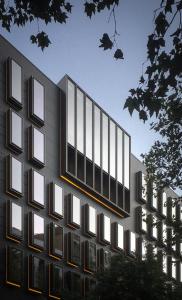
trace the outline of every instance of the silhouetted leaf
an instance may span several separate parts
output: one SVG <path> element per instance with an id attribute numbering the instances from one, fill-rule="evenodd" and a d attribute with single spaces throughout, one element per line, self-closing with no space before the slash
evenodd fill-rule
<path id="1" fill-rule="evenodd" d="M 105 49 L 103 50 L 112 49 L 113 45 L 113 43 L 110 39 L 107 33 L 104 33 L 102 39 L 100 39 L 101 45 L 98 47 L 102 47 Z"/>
<path id="2" fill-rule="evenodd" d="M 121 49 L 117 49 L 114 54 L 114 58 L 119 59 L 124 59 L 122 50 Z"/>
<path id="3" fill-rule="evenodd" d="M 95 11 L 96 7 L 94 3 L 91 3 L 85 2 L 84 6 L 85 4 L 85 12 L 87 15 L 87 16 L 91 18 L 94 13 L 95 15 Z"/>

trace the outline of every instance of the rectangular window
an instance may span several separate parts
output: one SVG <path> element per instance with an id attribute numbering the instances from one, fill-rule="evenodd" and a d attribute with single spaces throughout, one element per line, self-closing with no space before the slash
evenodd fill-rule
<path id="1" fill-rule="evenodd" d="M 30 212 L 29 219 L 29 227 L 30 231 L 29 236 L 29 246 L 34 248 L 38 250 L 40 249 L 40 250 L 44 249 L 45 245 L 45 229 L 44 218 L 34 213 Z"/>
<path id="2" fill-rule="evenodd" d="M 50 214 L 56 217 L 57 218 L 62 218 L 63 216 L 63 188 L 58 185 L 54 183 L 51 183 L 50 185 L 49 206 Z"/>
<path id="3" fill-rule="evenodd" d="M 80 245 L 81 247 L 80 240 L 80 236 L 74 233 L 70 232 L 69 232 L 67 236 L 67 263 L 73 266 L 80 266 L 81 258 L 81 250 Z"/>
<path id="4" fill-rule="evenodd" d="M 23 185 L 22 180 L 23 176 L 22 175 L 22 162 L 21 162 L 13 156 L 9 155 L 7 159 L 7 182 L 6 187 L 7 192 L 16 197 L 20 197 L 22 194 Z"/>
<path id="5" fill-rule="evenodd" d="M 86 204 L 84 208 L 85 210 L 85 215 L 84 219 L 85 223 L 85 232 L 86 234 L 95 236 L 96 234 L 96 217 L 97 219 L 96 213 L 96 209 L 93 207 L 87 204 Z"/>
<path id="6" fill-rule="evenodd" d="M 158 221 L 156 217 L 154 216 L 152 216 L 152 220 L 151 233 L 151 238 L 156 239 L 158 238 Z"/>
<path id="7" fill-rule="evenodd" d="M 30 160 L 31 160 L 35 163 L 40 167 L 43 167 L 45 164 L 45 135 L 40 131 L 35 128 L 35 127 L 32 126 L 29 128 L 30 132 L 30 143 L 31 147 L 30 156 Z"/>
<path id="8" fill-rule="evenodd" d="M 167 256 L 163 254 L 162 259 L 162 268 L 164 273 L 167 274 L 168 270 L 168 257 Z"/>
<path id="9" fill-rule="evenodd" d="M 68 225 L 75 228 L 80 227 L 80 208 L 81 210 L 80 203 L 80 199 L 75 196 L 71 194 L 69 195 L 68 208 Z"/>
<path id="10" fill-rule="evenodd" d="M 63 271 L 62 267 L 59 266 L 51 263 L 50 265 L 49 263 L 49 295 L 51 298 L 60 299 L 63 286 Z"/>
<path id="11" fill-rule="evenodd" d="M 6 135 L 7 146 L 17 153 L 21 153 L 22 152 L 23 144 L 22 139 L 23 141 L 23 134 L 22 136 L 23 130 L 23 119 L 15 112 L 10 109 L 11 110 L 8 110 L 6 119 L 7 121 L 7 137 Z"/>
<path id="12" fill-rule="evenodd" d="M 109 268 L 111 261 L 111 252 L 102 248 L 101 247 L 98 251 L 98 266 L 100 271 L 103 271 Z"/>
<path id="13" fill-rule="evenodd" d="M 35 292 L 41 293 L 44 291 L 45 281 L 45 264 L 44 260 L 35 256 L 31 255 L 29 258 L 29 275 L 28 290 L 32 290 L 30 291 Z"/>
<path id="14" fill-rule="evenodd" d="M 21 108 L 22 106 L 22 70 L 21 66 L 12 59 L 10 59 L 9 62 L 8 74 L 9 74 L 9 95 L 8 101 L 13 104 L 17 106 L 17 108 Z"/>
<path id="15" fill-rule="evenodd" d="M 78 89 L 77 90 L 77 150 L 78 150 L 82 153 L 84 153 L 84 96 L 82 92 Z"/>
<path id="16" fill-rule="evenodd" d="M 86 271 L 91 272 L 91 273 L 96 271 L 96 245 L 93 243 L 89 241 L 85 241 L 84 248 L 84 253 L 85 251 L 84 258 L 84 271 Z"/>
<path id="17" fill-rule="evenodd" d="M 109 217 L 103 214 L 101 214 L 100 217 L 100 241 L 105 244 L 110 244 L 111 240 L 111 231 L 110 227 L 111 225 L 111 221 Z"/>
<path id="18" fill-rule="evenodd" d="M 124 230 L 122 225 L 116 222 L 116 223 L 113 224 L 114 228 L 114 248 L 118 250 L 124 250 Z"/>
<path id="19" fill-rule="evenodd" d="M 167 229 L 166 224 L 162 223 L 161 222 L 162 228 L 161 227 L 162 238 L 162 242 L 165 246 L 167 243 Z"/>
<path id="20" fill-rule="evenodd" d="M 166 192 L 163 192 L 162 194 L 162 198 L 161 201 L 162 199 L 161 203 L 162 201 L 161 206 L 161 211 L 162 215 L 166 217 L 167 215 L 167 196 Z"/>
<path id="21" fill-rule="evenodd" d="M 22 207 L 14 202 L 8 201 L 7 206 L 7 222 L 8 220 L 7 229 L 7 237 L 12 239 L 12 237 L 14 241 L 18 240 L 18 241 L 22 239 Z"/>
<path id="22" fill-rule="evenodd" d="M 23 251 L 14 247 L 8 247 L 6 250 L 6 283 L 17 287 L 21 287 L 22 283 L 23 269 Z"/>
<path id="23" fill-rule="evenodd" d="M 171 274 L 172 278 L 176 279 L 177 277 L 177 261 L 176 260 L 172 255 L 171 260 Z"/>
<path id="24" fill-rule="evenodd" d="M 87 297 L 85 298 L 89 297 L 89 295 L 93 292 L 94 292 L 96 286 L 96 282 L 95 280 L 91 278 L 85 277 L 84 280 L 84 297 Z"/>
<path id="25" fill-rule="evenodd" d="M 86 155 L 90 160 L 94 159 L 92 157 L 92 101 L 88 98 L 86 96 L 86 136 L 85 134 L 86 138 Z"/>
<path id="26" fill-rule="evenodd" d="M 172 204 L 171 202 L 172 208 L 171 207 L 172 216 L 172 220 L 175 221 L 176 219 L 176 204 L 175 199 L 172 199 Z"/>
<path id="27" fill-rule="evenodd" d="M 110 120 L 110 175 L 114 178 L 116 178 L 116 166 L 115 168 L 116 160 L 116 127 L 115 123 Z"/>
<path id="28" fill-rule="evenodd" d="M 49 238 L 49 244 L 50 256 L 54 256 L 55 258 L 59 258 L 63 256 L 63 228 L 55 223 L 51 223 L 50 225 Z"/>
<path id="29" fill-rule="evenodd" d="M 146 208 L 145 210 L 142 206 L 141 211 L 141 230 L 145 232 L 147 232 L 147 215 Z"/>
<path id="30" fill-rule="evenodd" d="M 31 96 L 30 111 L 30 116 L 33 120 L 35 122 L 40 126 L 44 125 L 45 117 L 45 92 L 44 87 L 39 81 L 34 78 L 31 78 L 31 85 L 32 87 L 31 92 L 32 98 Z"/>
<path id="31" fill-rule="evenodd" d="M 123 181 L 123 133 L 121 129 L 117 127 L 117 179 L 122 185 Z"/>
<path id="32" fill-rule="evenodd" d="M 147 185 L 146 176 L 143 172 L 142 175 L 142 198 L 146 203 L 147 199 Z"/>
<path id="33" fill-rule="evenodd" d="M 75 88 L 74 84 L 70 81 L 68 79 L 68 91 L 67 108 L 67 124 L 68 130 L 67 137 L 68 143 L 74 147 L 75 147 Z"/>
<path id="34" fill-rule="evenodd" d="M 45 178 L 43 175 L 32 169 L 31 169 L 29 173 L 29 203 L 34 206 L 35 205 L 41 208 L 45 207 L 44 206 L 45 200 Z"/>
<path id="35" fill-rule="evenodd" d="M 131 254 L 135 254 L 136 252 L 136 237 L 135 233 L 131 232 L 130 237 L 130 250 Z"/>
<path id="36" fill-rule="evenodd" d="M 175 231 L 172 227 L 171 232 L 171 247 L 173 252 L 176 252 L 177 248 L 176 240 L 176 236 Z"/>
<path id="37" fill-rule="evenodd" d="M 124 185 L 128 190 L 130 187 L 130 139 L 128 135 L 124 134 Z"/>
<path id="38" fill-rule="evenodd" d="M 73 292 L 74 293 L 74 297 L 76 298 L 81 295 L 81 279 L 80 274 L 75 272 L 69 271 L 66 274 L 66 285 L 68 289 L 69 290 Z"/>
<path id="39" fill-rule="evenodd" d="M 103 112 L 102 114 L 102 167 L 104 171 L 108 173 L 108 118 Z"/>
<path id="40" fill-rule="evenodd" d="M 156 210 L 157 210 L 157 206 L 158 202 L 157 196 L 158 192 L 157 191 L 157 187 L 155 183 L 152 183 L 152 192 L 151 207 Z"/>
<path id="41" fill-rule="evenodd" d="M 100 109 L 96 106 L 94 106 L 94 160 L 96 165 L 100 166 L 101 162 L 100 153 L 101 155 L 101 147 L 100 149 L 101 141 L 101 126 L 100 121 L 101 123 Z"/>
<path id="42" fill-rule="evenodd" d="M 141 258 L 142 260 L 146 260 L 147 254 L 147 242 L 145 240 L 141 240 Z"/>

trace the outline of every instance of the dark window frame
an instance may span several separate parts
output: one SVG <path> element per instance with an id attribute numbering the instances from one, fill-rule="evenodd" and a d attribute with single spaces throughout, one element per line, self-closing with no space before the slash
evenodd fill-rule
<path id="1" fill-rule="evenodd" d="M 28 204 L 38 209 L 44 208 L 45 206 L 45 177 L 44 175 L 40 173 L 36 170 L 32 168 L 28 171 Z M 34 172 L 38 173 L 40 175 L 44 178 L 44 204 L 40 203 L 33 199 L 34 197 Z"/>
<path id="2" fill-rule="evenodd" d="M 119 247 L 118 244 L 118 225 L 122 226 L 123 228 L 123 225 L 117 222 L 115 222 L 111 224 L 111 232 L 112 248 L 114 251 L 123 252 L 124 250 L 124 227 L 123 230 L 123 238 L 122 236 L 123 242 L 123 248 Z"/>
<path id="3" fill-rule="evenodd" d="M 11 200 L 8 200 L 6 204 L 6 238 L 7 238 L 15 242 L 20 243 L 21 240 L 22 242 L 23 236 L 23 210 L 22 206 L 18 204 Z M 12 223 L 12 204 L 14 204 L 20 207 L 21 207 L 21 216 L 22 228 L 21 235 L 17 235 L 17 234 L 13 232 Z"/>
<path id="4" fill-rule="evenodd" d="M 84 212 L 84 231 L 85 235 L 88 235 L 90 237 L 95 237 L 97 233 L 97 212 L 96 208 L 88 204 L 85 204 L 83 208 Z M 96 231 L 94 234 L 93 232 L 89 230 L 89 224 L 90 220 L 89 213 L 89 208 L 90 206 L 95 209 L 95 223 Z"/>
<path id="5" fill-rule="evenodd" d="M 103 213 L 102 212 L 99 216 L 99 242 L 102 244 L 107 245 L 111 244 L 111 218 L 106 215 Z M 108 217 L 110 220 L 110 241 L 105 240 L 104 237 L 104 216 Z"/>
<path id="6" fill-rule="evenodd" d="M 23 276 L 23 250 L 20 249 L 13 246 L 7 246 L 6 249 L 6 284 L 11 285 L 15 287 L 16 287 L 20 288 L 22 284 Z M 14 268 L 14 265 L 11 263 L 10 258 L 10 251 L 13 249 L 19 252 L 20 257 L 19 257 L 21 261 L 19 266 L 21 270 L 20 279 L 21 280 L 17 280 L 18 277 L 17 268 Z M 13 269 L 16 270 L 16 279 L 10 278 L 10 272 L 9 267 L 12 267 L 13 265 Z M 14 254 L 13 256 L 13 262 L 14 260 Z"/>
<path id="7" fill-rule="evenodd" d="M 58 260 L 63 257 L 64 245 L 64 231 L 63 227 L 53 222 L 51 224 L 50 222 L 49 229 L 49 256 L 50 256 Z M 60 228 L 62 232 L 61 231 L 62 235 L 62 249 L 59 249 L 60 252 L 62 252 L 62 253 L 58 253 L 55 248 L 54 243 L 55 245 L 55 237 L 56 239 L 55 232 L 55 225 L 59 227 Z"/>
<path id="8" fill-rule="evenodd" d="M 67 237 L 67 264 L 72 266 L 75 267 L 80 267 L 81 263 L 81 240 L 80 235 L 77 234 L 73 232 L 68 232 Z M 78 261 L 75 261 L 74 259 L 74 255 L 75 257 L 73 250 L 74 252 L 74 235 L 79 241 L 79 256 Z"/>
<path id="9" fill-rule="evenodd" d="M 107 269 L 109 267 L 111 260 L 111 251 L 109 251 L 109 250 L 105 248 L 101 248 L 97 250 L 97 266 L 99 270 L 99 271 L 103 271 Z M 109 262 L 106 266 L 105 261 L 105 253 L 107 253 L 108 258 Z"/>
<path id="10" fill-rule="evenodd" d="M 22 161 L 21 161 L 12 155 L 10 153 L 6 158 L 6 193 L 11 195 L 12 196 L 16 198 L 22 197 L 23 195 L 23 165 Z M 21 192 L 18 191 L 12 188 L 12 159 L 14 159 L 21 163 L 21 177 L 22 175 L 21 182 Z"/>
<path id="11" fill-rule="evenodd" d="M 45 285 L 45 261 L 41 258 L 31 254 L 28 258 L 28 290 L 32 292 L 34 292 L 40 294 L 44 291 Z M 34 286 L 33 282 L 34 280 L 34 259 L 39 259 L 37 260 L 42 261 L 43 265 L 42 279 L 43 281 L 42 287 L 38 287 Z M 40 271 L 39 274 L 40 276 Z"/>
<path id="12" fill-rule="evenodd" d="M 23 118 L 16 112 L 10 108 L 6 113 L 6 146 L 16 154 L 22 153 L 23 151 Z M 22 146 L 20 147 L 17 145 L 13 143 L 12 138 L 12 115 L 13 113 L 17 115 L 21 120 L 21 136 Z"/>
<path id="13" fill-rule="evenodd" d="M 42 168 L 45 166 L 46 162 L 46 156 L 45 158 L 46 152 L 45 148 L 46 144 L 46 138 L 44 132 L 42 132 L 39 128 L 38 130 L 35 126 L 31 125 L 28 129 L 29 146 L 28 148 L 29 156 L 29 160 L 37 166 L 37 167 Z M 34 140 L 34 130 L 36 130 L 42 134 L 43 136 L 44 142 L 44 146 L 43 153 L 44 161 L 40 161 L 39 159 L 35 157 L 34 152 L 34 145 L 35 147 Z"/>
<path id="14" fill-rule="evenodd" d="M 49 184 L 49 215 L 55 219 L 58 220 L 58 219 L 62 219 L 64 215 L 64 188 L 56 183 L 54 182 L 53 182 Z M 56 185 L 60 188 L 62 189 L 62 214 L 59 214 L 59 213 L 55 211 L 55 185 Z"/>
<path id="15" fill-rule="evenodd" d="M 132 257 L 135 258 L 136 258 L 137 252 L 137 243 L 136 236 L 135 232 L 132 231 L 132 232 L 130 230 L 126 230 L 125 233 L 125 248 L 127 255 Z M 131 249 L 131 233 L 133 233 L 135 234 L 135 251 L 134 253 Z"/>
<path id="16" fill-rule="evenodd" d="M 29 212 L 28 219 L 28 236 L 29 248 L 31 248 L 36 251 L 38 252 L 42 252 L 45 248 L 45 234 L 46 236 L 45 227 L 45 218 L 36 213 L 32 212 Z M 34 240 L 35 240 L 34 233 L 34 215 L 36 215 L 40 217 L 44 220 L 44 231 L 43 244 L 44 244 L 43 246 L 36 244 Z"/>
<path id="17" fill-rule="evenodd" d="M 61 299 L 61 291 L 63 287 L 63 270 L 62 266 L 51 263 L 49 265 L 49 297 L 56 299 Z M 60 270 L 62 274 L 60 282 L 59 290 L 60 288 L 60 290 L 55 291 L 53 285 L 54 287 L 54 282 L 56 281 L 55 278 L 54 269 L 55 267 L 59 269 Z"/>
<path id="18" fill-rule="evenodd" d="M 7 90 L 7 94 L 6 98 L 7 102 L 8 103 L 13 106 L 16 110 L 18 110 L 22 109 L 23 105 L 22 101 L 23 99 L 23 81 L 22 66 L 13 58 L 9 57 L 6 64 L 6 72 L 7 84 L 6 88 Z M 13 97 L 12 92 L 12 79 L 13 81 L 12 74 L 12 62 L 13 62 L 18 65 L 21 69 L 21 102 L 17 100 L 17 99 Z"/>
<path id="19" fill-rule="evenodd" d="M 67 271 L 65 274 L 67 286 L 68 290 L 72 292 L 77 295 L 79 294 L 81 297 L 82 287 L 81 274 L 76 272 L 71 271 Z M 74 280 L 74 276 L 79 282 L 79 286 L 76 284 L 75 286 Z"/>
<path id="20" fill-rule="evenodd" d="M 84 271 L 92 274 L 96 272 L 97 266 L 97 249 L 96 244 L 90 241 L 86 240 L 85 242 L 84 240 Z M 95 257 L 95 265 L 92 269 L 92 261 L 91 263 L 92 258 L 90 256 L 90 247 L 94 246 L 92 247 L 94 247 Z"/>
<path id="21" fill-rule="evenodd" d="M 45 86 L 37 79 L 32 76 L 31 77 L 29 81 L 29 92 L 30 96 L 29 103 L 29 116 L 30 118 L 37 126 L 42 127 L 45 123 L 45 98 L 46 100 Z M 43 103 L 44 101 L 43 108 L 44 110 L 43 115 L 43 119 L 42 119 L 34 113 L 34 100 L 35 102 L 34 95 L 34 80 L 36 80 L 41 86 L 42 84 L 43 90 Z"/>
<path id="22" fill-rule="evenodd" d="M 66 197 L 68 197 L 67 206 L 67 226 L 68 226 L 75 229 L 78 228 L 80 228 L 81 222 L 81 202 L 80 198 L 79 198 L 73 194 L 71 193 Z M 74 197 L 78 198 L 80 201 L 80 224 L 74 222 L 73 219 L 73 199 Z"/>

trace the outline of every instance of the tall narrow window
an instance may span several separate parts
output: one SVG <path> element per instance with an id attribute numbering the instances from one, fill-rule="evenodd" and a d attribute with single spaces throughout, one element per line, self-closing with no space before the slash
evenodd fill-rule
<path id="1" fill-rule="evenodd" d="M 162 215 L 166 217 L 167 215 L 167 196 L 166 192 L 164 192 L 162 193 L 161 206 L 161 211 Z"/>
<path id="2" fill-rule="evenodd" d="M 67 263 L 73 266 L 80 266 L 81 259 L 80 236 L 72 232 L 69 232 L 67 236 Z"/>
<path id="3" fill-rule="evenodd" d="M 77 150 L 78 150 L 82 153 L 84 153 L 84 96 L 82 92 L 78 89 L 77 90 Z"/>
<path id="4" fill-rule="evenodd" d="M 32 169 L 29 172 L 29 202 L 31 205 L 35 205 L 41 208 L 45 207 L 44 206 L 45 198 L 45 178 L 43 175 Z"/>
<path id="5" fill-rule="evenodd" d="M 21 162 L 14 157 L 10 155 L 9 155 L 7 159 L 7 175 L 6 188 L 7 192 L 16 197 L 20 197 L 22 194 L 23 185 L 22 180 L 22 162 Z"/>
<path id="6" fill-rule="evenodd" d="M 163 254 L 162 259 L 162 269 L 165 274 L 167 274 L 168 270 L 168 256 Z"/>
<path id="7" fill-rule="evenodd" d="M 94 160 L 96 165 L 100 166 L 101 160 L 100 155 L 101 147 L 100 149 L 101 141 L 101 136 L 100 119 L 100 109 L 96 106 L 94 106 Z"/>
<path id="8" fill-rule="evenodd" d="M 110 174 L 114 179 L 116 176 L 116 166 L 115 168 L 116 160 L 116 126 L 110 119 Z"/>
<path id="9" fill-rule="evenodd" d="M 66 274 L 66 285 L 69 290 L 73 292 L 75 297 L 77 297 L 81 295 L 81 279 L 80 274 L 75 272 L 69 271 Z"/>
<path id="10" fill-rule="evenodd" d="M 61 295 L 61 293 L 63 285 L 63 271 L 62 267 L 59 266 L 54 264 L 50 264 L 49 267 L 49 295 L 51 298 L 60 299 Z"/>
<path id="11" fill-rule="evenodd" d="M 108 173 L 108 118 L 103 112 L 102 114 L 102 167 L 104 171 Z"/>
<path id="12" fill-rule="evenodd" d="M 167 243 L 167 229 L 166 224 L 162 223 L 161 224 L 161 228 L 162 238 L 162 242 L 165 246 Z"/>
<path id="13" fill-rule="evenodd" d="M 29 258 L 29 275 L 28 290 L 32 290 L 30 291 L 35 292 L 41 293 L 44 291 L 45 283 L 45 264 L 44 260 L 35 256 L 31 255 Z"/>
<path id="14" fill-rule="evenodd" d="M 86 96 L 86 135 L 85 133 L 86 139 L 86 155 L 91 161 L 92 159 L 92 101 L 88 98 Z"/>
<path id="15" fill-rule="evenodd" d="M 17 108 L 21 108 L 22 106 L 22 69 L 20 65 L 13 60 L 11 58 L 9 61 L 9 66 L 8 70 L 9 76 L 9 94 L 8 101 L 13 104 L 17 106 Z"/>
<path id="16" fill-rule="evenodd" d="M 172 220 L 176 220 L 176 204 L 175 199 L 172 199 L 172 201 L 171 206 L 172 206 L 171 210 L 172 216 Z"/>
<path id="17" fill-rule="evenodd" d="M 111 221 L 109 217 L 103 214 L 101 214 L 100 217 L 100 241 L 105 244 L 110 244 L 111 240 L 111 230 L 110 225 L 111 227 Z"/>
<path id="18" fill-rule="evenodd" d="M 29 218 L 29 225 L 30 229 L 29 236 L 29 246 L 34 248 L 36 249 L 40 249 L 40 250 L 44 249 L 45 243 L 45 231 L 44 218 L 34 213 L 30 213 Z"/>
<path id="19" fill-rule="evenodd" d="M 172 278 L 176 279 L 177 275 L 177 261 L 176 260 L 172 255 L 171 260 L 171 274 Z"/>
<path id="20" fill-rule="evenodd" d="M 80 199 L 75 196 L 71 194 L 70 193 L 68 200 L 68 225 L 75 228 L 76 227 L 80 227 Z"/>
<path id="21" fill-rule="evenodd" d="M 71 144 L 74 148 L 75 144 L 75 88 L 74 84 L 70 81 L 68 81 L 68 91 L 67 108 L 67 121 L 68 133 L 67 139 L 69 144 Z"/>
<path id="22" fill-rule="evenodd" d="M 21 287 L 22 283 L 23 271 L 23 251 L 14 247 L 8 247 L 6 250 L 6 283 L 17 287 Z"/>
<path id="23" fill-rule="evenodd" d="M 98 251 L 98 266 L 100 271 L 102 271 L 108 268 L 109 268 L 111 261 L 111 252 L 105 249 L 101 248 Z"/>
<path id="24" fill-rule="evenodd" d="M 95 236 L 96 234 L 96 209 L 93 207 L 87 204 L 86 204 L 84 208 L 84 213 L 85 217 L 84 215 L 85 229 L 85 233 L 92 236 L 92 235 Z"/>
<path id="25" fill-rule="evenodd" d="M 93 243 L 89 241 L 85 241 L 84 246 L 84 270 L 88 272 L 95 272 L 96 270 L 96 245 Z"/>
<path id="26" fill-rule="evenodd" d="M 130 239 L 130 249 L 131 253 L 134 253 L 135 255 L 136 251 L 136 237 L 135 233 L 131 232 Z"/>
<path id="27" fill-rule="evenodd" d="M 63 191 L 62 187 L 61 187 L 54 183 L 52 183 L 50 184 L 49 207 L 49 211 L 51 215 L 57 218 L 59 218 L 63 217 Z"/>
<path id="28" fill-rule="evenodd" d="M 22 236 L 22 207 L 13 202 L 9 201 L 7 204 L 7 222 L 8 220 L 7 229 L 7 237 L 12 239 L 16 241 L 21 240 Z"/>
<path id="29" fill-rule="evenodd" d="M 127 254 L 133 257 L 134 256 L 135 258 L 136 254 L 136 237 L 135 233 L 130 231 L 131 230 L 127 230 L 125 234 L 126 234 L 126 248 Z"/>
<path id="30" fill-rule="evenodd" d="M 45 135 L 40 131 L 33 127 L 31 127 L 29 128 L 30 132 L 30 137 L 29 135 L 31 148 L 30 155 L 30 159 L 40 167 L 43 167 L 45 164 Z"/>
<path id="31" fill-rule="evenodd" d="M 142 260 L 146 260 L 147 254 L 147 244 L 145 240 L 141 240 L 141 258 Z"/>
<path id="32" fill-rule="evenodd" d="M 157 203 L 158 205 L 157 196 L 157 187 L 155 183 L 152 183 L 152 195 L 151 204 L 151 208 L 154 208 L 152 209 L 157 210 Z"/>
<path id="33" fill-rule="evenodd" d="M 124 183 L 125 187 L 129 189 L 130 181 L 130 140 L 128 135 L 124 134 Z"/>
<path id="34" fill-rule="evenodd" d="M 49 255 L 55 257 L 55 258 L 59 258 L 63 256 L 63 228 L 57 224 L 56 223 L 52 223 L 50 224 L 49 233 Z"/>
<path id="35" fill-rule="evenodd" d="M 147 215 L 146 208 L 145 210 L 142 206 L 141 211 L 141 230 L 145 232 L 147 232 Z"/>
<path id="36" fill-rule="evenodd" d="M 123 183 L 123 133 L 121 129 L 117 127 L 117 180 L 121 183 Z"/>
<path id="37" fill-rule="evenodd" d="M 13 150 L 14 152 L 18 153 L 22 152 L 23 144 L 22 140 L 23 140 L 22 136 L 23 128 L 23 119 L 16 113 L 10 109 L 7 113 L 7 136 L 6 138 L 7 142 L 7 146 Z"/>
<path id="38" fill-rule="evenodd" d="M 31 93 L 32 97 L 30 105 L 30 116 L 37 124 L 41 126 L 44 125 L 45 117 L 45 94 L 44 87 L 39 81 L 34 78 L 31 78 L 31 88 L 32 86 Z"/>
<path id="39" fill-rule="evenodd" d="M 120 224 L 116 222 L 116 223 L 113 224 L 114 230 L 114 248 L 118 250 L 124 250 L 124 233 L 123 226 Z"/>
<path id="40" fill-rule="evenodd" d="M 152 223 L 151 226 L 151 238 L 156 239 L 158 238 L 158 221 L 156 217 L 155 216 L 151 216 Z"/>

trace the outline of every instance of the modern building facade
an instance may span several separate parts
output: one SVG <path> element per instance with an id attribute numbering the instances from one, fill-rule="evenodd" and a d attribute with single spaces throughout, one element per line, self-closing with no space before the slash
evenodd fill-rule
<path id="1" fill-rule="evenodd" d="M 171 243 L 175 231 L 170 220 L 174 217 L 182 221 L 180 206 L 173 203 L 177 196 L 172 190 L 158 191 L 152 183 L 146 183 L 145 166 L 130 152 L 131 137 L 70 78 L 66 75 L 57 85 L 48 78 L 1 36 L 0 39 L 0 160 L 0 291 L 1 299 L 10 298 L 21 300 L 46 299 L 61 299 L 61 292 L 64 287 L 85 296 L 95 283 L 94 273 L 98 270 L 104 270 L 109 264 L 111 256 L 120 252 L 137 259 L 145 259 L 146 251 L 151 251 L 160 262 L 164 272 L 168 274 L 171 280 L 182 281 L 182 242 Z"/>

